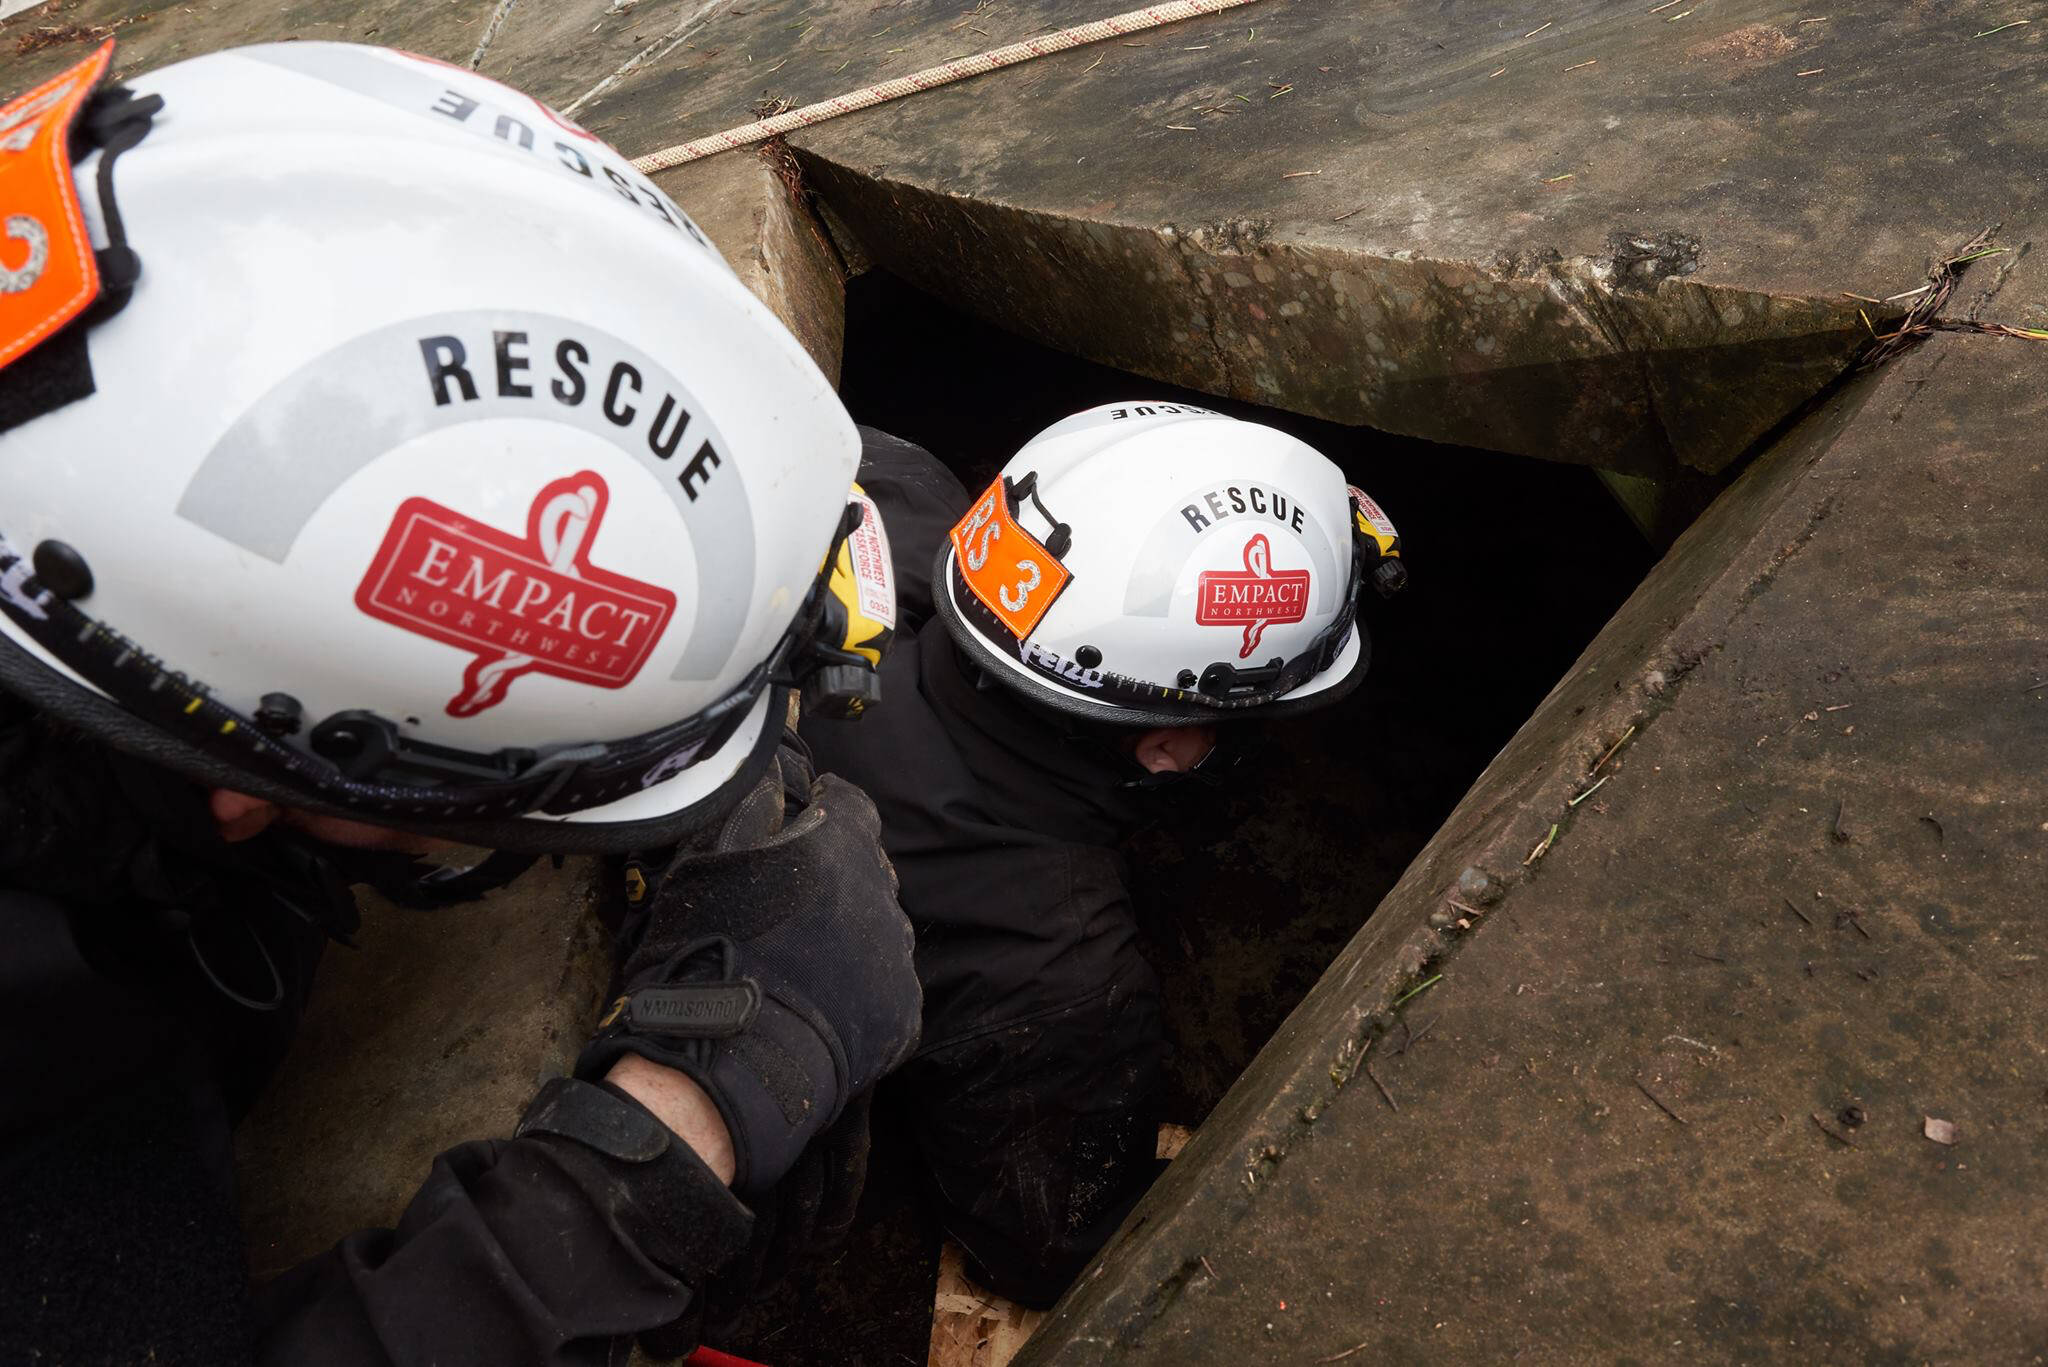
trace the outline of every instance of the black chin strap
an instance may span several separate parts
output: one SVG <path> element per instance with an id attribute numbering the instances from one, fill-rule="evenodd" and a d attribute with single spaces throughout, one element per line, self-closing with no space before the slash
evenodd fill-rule
<path id="1" fill-rule="evenodd" d="M 541 858 L 538 854 L 494 850 L 477 863 L 466 866 L 434 866 L 406 852 L 369 851 L 328 847 L 325 854 L 345 880 L 368 885 L 395 905 L 414 910 L 437 910 L 472 902 L 514 881 Z"/>

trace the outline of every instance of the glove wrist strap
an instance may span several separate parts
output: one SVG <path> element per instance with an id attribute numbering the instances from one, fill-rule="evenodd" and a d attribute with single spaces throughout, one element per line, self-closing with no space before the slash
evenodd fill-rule
<path id="1" fill-rule="evenodd" d="M 749 1241 L 754 1217 L 707 1165 L 648 1110 L 622 1090 L 611 1085 L 560 1077 L 545 1082 L 514 1132 L 518 1140 L 536 1140 L 556 1149 L 565 1159 L 601 1162 L 607 1175 L 624 1188 L 629 1209 L 616 1212 L 641 1249 L 691 1287 L 700 1287 Z"/>

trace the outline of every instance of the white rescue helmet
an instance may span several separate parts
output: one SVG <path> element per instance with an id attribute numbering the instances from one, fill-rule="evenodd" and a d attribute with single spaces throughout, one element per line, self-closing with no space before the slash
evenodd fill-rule
<path id="1" fill-rule="evenodd" d="M 1328 459 L 1290 434 L 1183 403 L 1117 403 L 1086 410 L 1045 429 L 1020 450 L 954 528 L 934 567 L 937 608 L 952 636 L 986 674 L 1041 703 L 1074 715 L 1115 724 L 1161 726 L 1293 713 L 1334 702 L 1357 685 L 1369 663 L 1369 641 L 1357 612 L 1364 583 L 1390 594 L 1405 581 L 1397 532 L 1381 510 Z"/>
<path id="2" fill-rule="evenodd" d="M 613 150 L 534 100 L 473 73 L 381 48 L 300 41 L 212 53 L 100 91 L 112 47 L 0 112 L 0 298 L 0 683 L 100 737 L 211 785 L 512 851 L 605 851 L 664 842 L 727 804 L 764 766 L 780 734 L 790 687 L 858 658 L 835 646 L 826 567 L 848 526 L 859 438 L 827 379 L 675 204 Z"/>

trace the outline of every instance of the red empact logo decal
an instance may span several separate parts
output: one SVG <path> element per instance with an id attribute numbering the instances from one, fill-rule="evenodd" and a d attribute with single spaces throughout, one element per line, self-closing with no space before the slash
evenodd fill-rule
<path id="1" fill-rule="evenodd" d="M 637 675 L 675 611 L 676 598 L 669 590 L 597 568 L 589 560 L 608 502 L 608 487 L 595 472 L 585 471 L 545 485 L 531 504 L 523 539 L 422 497 L 404 501 L 355 594 L 356 606 L 371 617 L 475 654 L 445 711 L 457 717 L 472 716 L 502 701 L 512 680 L 532 671 L 599 687 L 620 688 Z"/>
<path id="2" fill-rule="evenodd" d="M 1206 570 L 1199 575 L 1196 614 L 1198 624 L 1223 626 L 1242 625 L 1244 636 L 1239 658 L 1250 658 L 1269 623 L 1297 623 L 1306 617 L 1312 576 L 1308 569 L 1275 571 L 1271 564 L 1271 545 L 1264 533 L 1252 535 L 1243 549 L 1244 570 Z"/>

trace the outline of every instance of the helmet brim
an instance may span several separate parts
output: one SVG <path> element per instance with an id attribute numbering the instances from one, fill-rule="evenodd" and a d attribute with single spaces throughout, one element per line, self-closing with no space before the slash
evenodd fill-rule
<path id="1" fill-rule="evenodd" d="M 1034 702 L 1070 716 L 1113 725 L 1145 728 L 1280 719 L 1335 704 L 1358 687 L 1370 666 L 1370 638 L 1361 622 L 1354 621 L 1343 646 L 1330 666 L 1280 698 L 1247 708 L 1215 708 L 1194 704 L 1131 705 L 1101 702 L 1056 684 L 1032 670 L 1015 656 L 994 646 L 962 614 L 953 597 L 955 551 L 949 541 L 934 559 L 932 596 L 937 615 L 958 647 L 989 677 Z"/>
<path id="2" fill-rule="evenodd" d="M 148 723 L 100 693 L 55 670 L 17 641 L 0 633 L 0 686 L 109 746 L 178 773 L 207 788 L 226 788 L 286 806 L 497 850 L 537 854 L 614 854 L 674 843 L 725 811 L 765 772 L 781 736 L 791 692 L 782 686 L 766 688 L 725 743 L 674 777 L 610 803 L 559 816 L 537 814 L 506 818 L 410 817 L 400 822 L 370 810 L 330 802 L 312 792 L 228 763 Z"/>

